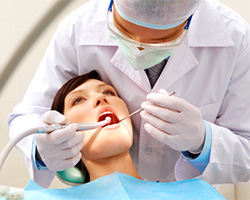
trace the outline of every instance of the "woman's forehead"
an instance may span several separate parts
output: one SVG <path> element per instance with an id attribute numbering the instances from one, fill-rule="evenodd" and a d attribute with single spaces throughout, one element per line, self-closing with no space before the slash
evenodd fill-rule
<path id="1" fill-rule="evenodd" d="M 68 94 L 69 96 L 69 94 L 73 94 L 84 90 L 89 91 L 93 90 L 107 86 L 113 87 L 108 84 L 100 80 L 94 79 L 90 79 L 88 80 L 77 87 Z"/>

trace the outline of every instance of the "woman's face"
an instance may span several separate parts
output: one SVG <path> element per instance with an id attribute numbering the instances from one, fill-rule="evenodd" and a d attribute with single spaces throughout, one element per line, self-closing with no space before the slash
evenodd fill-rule
<path id="1" fill-rule="evenodd" d="M 85 131 L 84 144 L 82 151 L 83 158 L 86 158 L 92 160 L 114 156 L 129 150 L 132 144 L 133 139 L 132 132 L 132 125 L 130 119 L 117 123 L 119 119 L 121 119 L 129 114 L 127 107 L 122 99 L 117 96 L 115 89 L 111 86 L 101 81 L 94 79 L 90 79 L 69 93 L 65 98 L 64 113 L 67 119 L 67 123 L 93 123 L 104 120 L 107 116 L 111 118 L 110 124 L 104 127 L 96 129 Z"/>

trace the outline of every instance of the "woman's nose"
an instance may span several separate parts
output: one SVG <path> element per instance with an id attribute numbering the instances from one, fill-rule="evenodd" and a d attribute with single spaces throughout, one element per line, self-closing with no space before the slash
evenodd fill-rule
<path id="1" fill-rule="evenodd" d="M 105 95 L 100 95 L 96 97 L 96 99 L 94 103 L 94 107 L 96 107 L 103 104 L 107 104 L 108 102 L 108 101 Z"/>

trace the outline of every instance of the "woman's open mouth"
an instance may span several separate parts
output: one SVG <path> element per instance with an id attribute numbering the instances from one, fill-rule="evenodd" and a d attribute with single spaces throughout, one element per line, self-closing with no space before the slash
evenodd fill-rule
<path id="1" fill-rule="evenodd" d="M 98 122 L 103 121 L 107 118 L 105 117 L 110 117 L 110 119 L 111 119 L 109 123 L 103 126 L 104 127 L 110 125 L 116 124 L 119 123 L 119 120 L 117 116 L 111 111 L 105 111 L 102 113 L 101 114 L 98 119 Z"/>

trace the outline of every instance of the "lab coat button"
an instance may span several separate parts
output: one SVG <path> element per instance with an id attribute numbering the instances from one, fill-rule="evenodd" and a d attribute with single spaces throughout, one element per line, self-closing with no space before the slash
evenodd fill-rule
<path id="1" fill-rule="evenodd" d="M 146 151 L 147 154 L 150 154 L 152 151 L 153 150 L 152 147 L 146 147 L 145 151 Z"/>

